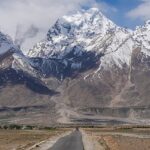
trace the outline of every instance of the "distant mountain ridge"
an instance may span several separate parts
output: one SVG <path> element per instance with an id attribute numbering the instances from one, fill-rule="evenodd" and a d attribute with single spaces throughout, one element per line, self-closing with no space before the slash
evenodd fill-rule
<path id="1" fill-rule="evenodd" d="M 74 122 L 78 120 L 84 120 L 89 117 L 87 114 L 92 114 L 91 120 L 99 119 L 104 116 L 107 118 L 113 118 L 122 120 L 126 119 L 127 122 L 137 123 L 149 122 L 148 118 L 150 115 L 149 109 L 150 103 L 149 99 L 150 83 L 149 77 L 150 73 L 150 21 L 147 21 L 144 26 L 137 27 L 135 31 L 123 28 L 118 26 L 106 17 L 96 8 L 92 8 L 90 9 L 79 12 L 60 18 L 56 22 L 49 30 L 45 39 L 35 45 L 29 52 L 27 56 L 24 55 L 18 47 L 14 45 L 11 39 L 1 33 L 0 36 L 0 73 L 1 81 L 5 79 L 5 83 L 1 82 L 0 102 L 6 107 L 14 106 L 11 102 L 11 97 L 5 96 L 4 92 L 8 87 L 10 90 L 10 81 L 11 75 L 16 76 L 15 80 L 21 86 L 23 91 L 28 91 L 29 95 L 36 95 L 36 98 L 27 96 L 26 99 L 30 99 L 30 102 L 21 99 L 21 92 L 19 98 L 15 97 L 16 101 L 21 101 L 21 106 L 25 107 L 32 104 L 32 100 L 38 104 L 48 107 L 43 113 L 43 107 L 38 112 L 39 115 L 49 114 L 48 123 L 52 123 L 54 120 L 58 122 Z M 29 85 L 29 82 L 32 82 L 32 88 L 23 85 Z M 16 85 L 12 82 L 11 87 L 16 87 Z M 7 100 L 7 103 L 3 104 L 3 99 Z M 33 119 L 28 118 L 30 123 Z M 13 95 L 17 95 L 14 91 Z"/>

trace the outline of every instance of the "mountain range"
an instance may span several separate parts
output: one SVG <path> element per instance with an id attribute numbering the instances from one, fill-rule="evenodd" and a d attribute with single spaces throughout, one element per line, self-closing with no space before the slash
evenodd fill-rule
<path id="1" fill-rule="evenodd" d="M 67 123 L 95 123 L 106 124 L 111 123 L 149 124 L 150 110 L 150 61 L 150 21 L 146 21 L 144 25 L 138 27 L 133 31 L 129 29 L 118 26 L 106 17 L 96 8 L 91 9 L 78 12 L 58 19 L 54 25 L 49 29 L 45 38 L 28 51 L 26 56 L 7 34 L 0 33 L 0 118 L 1 122 L 28 124 L 40 124 Z"/>

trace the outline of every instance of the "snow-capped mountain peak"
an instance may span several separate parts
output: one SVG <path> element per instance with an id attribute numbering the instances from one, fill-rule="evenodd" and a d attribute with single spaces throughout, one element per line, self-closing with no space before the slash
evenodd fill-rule
<path id="1" fill-rule="evenodd" d="M 48 32 L 46 40 L 43 41 L 38 43 L 34 47 L 34 48 L 29 51 L 28 55 L 31 57 L 44 57 L 42 58 L 48 57 L 52 57 L 52 56 L 57 54 L 58 52 L 60 57 L 64 56 L 67 53 L 71 51 L 74 47 L 75 46 L 82 47 L 82 50 L 86 50 L 87 45 L 89 45 L 93 38 L 97 36 L 103 37 L 108 31 L 112 30 L 117 27 L 114 23 L 107 18 L 96 8 L 92 8 L 92 9 L 82 11 L 71 15 L 65 16 L 64 16 L 60 19 L 58 19 L 56 23 L 52 26 Z"/>
<path id="2" fill-rule="evenodd" d="M 66 16 L 64 16 L 56 22 L 56 23 L 49 31 L 48 37 L 51 38 L 51 34 L 53 37 L 54 35 L 58 36 L 58 34 L 62 34 L 64 35 L 69 34 L 71 37 L 74 33 L 74 35 L 80 35 L 81 37 L 81 34 L 87 37 L 91 34 L 91 35 L 98 34 L 105 34 L 108 29 L 113 28 L 116 26 L 113 22 L 108 19 L 96 8 L 94 8 L 87 10 L 83 10 L 74 14 Z M 87 32 L 89 34 L 86 36 Z M 55 34 L 52 34 L 53 33 Z"/>
<path id="3" fill-rule="evenodd" d="M 47 39 L 43 41 L 36 44 L 34 48 L 29 51 L 28 56 L 31 57 L 52 58 L 63 59 L 74 59 L 75 57 L 82 56 L 84 52 L 88 53 L 89 52 L 95 53 L 97 55 L 107 55 L 106 60 L 104 56 L 100 68 L 107 68 L 113 65 L 118 65 L 120 68 L 124 64 L 129 65 L 130 57 L 132 49 L 132 41 L 130 37 L 133 32 L 118 26 L 106 17 L 96 8 L 92 8 L 88 10 L 83 10 L 74 14 L 68 15 L 69 16 L 64 16 L 60 19 L 58 19 L 56 23 L 49 30 L 47 35 Z M 70 55 L 71 52 L 74 55 Z M 125 53 L 128 56 L 124 56 Z M 83 64 L 80 61 L 79 63 Z"/>
<path id="4" fill-rule="evenodd" d="M 105 18 L 101 12 L 96 8 L 92 8 L 89 10 L 83 10 L 79 12 L 79 11 L 75 14 L 68 16 L 63 16 L 62 19 L 63 19 L 67 22 L 72 24 L 73 25 L 80 27 L 81 27 L 86 24 L 90 24 L 90 23 L 94 25 L 98 25 L 98 24 L 103 22 L 99 22 L 103 19 L 105 19 Z"/>
<path id="5" fill-rule="evenodd" d="M 141 52 L 144 52 L 142 53 L 148 56 L 150 56 L 150 20 L 148 20 L 148 22 L 147 20 L 143 26 L 138 26 L 134 32 L 134 33 L 133 37 L 135 41 L 135 45 L 138 45 L 136 46 L 141 47 Z"/>

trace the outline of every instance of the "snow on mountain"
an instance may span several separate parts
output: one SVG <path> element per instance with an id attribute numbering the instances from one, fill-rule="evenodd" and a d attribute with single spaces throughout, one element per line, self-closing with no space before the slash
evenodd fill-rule
<path id="1" fill-rule="evenodd" d="M 37 74 L 32 66 L 33 63 L 32 62 L 28 57 L 24 56 L 21 50 L 15 45 L 13 41 L 8 35 L 4 35 L 4 34 L 0 32 L 0 51 L 1 61 L 6 58 L 7 60 L 8 61 L 4 60 L 6 61 L 2 63 L 2 66 L 7 66 L 7 64 L 11 63 L 11 65 L 10 65 L 13 69 L 17 70 L 21 70 L 25 72 L 29 72 L 28 73 L 33 75 Z"/>
<path id="2" fill-rule="evenodd" d="M 75 14 L 68 16 L 64 16 L 60 19 L 58 19 L 54 26 L 49 30 L 47 35 L 47 39 L 39 43 L 36 44 L 34 48 L 30 50 L 28 55 L 31 57 L 50 57 L 58 54 L 59 52 L 59 57 L 63 57 L 66 53 L 68 53 L 76 46 L 78 46 L 77 53 L 80 51 L 80 47 L 82 51 L 86 49 L 87 45 L 91 42 L 93 38 L 100 34 L 101 38 L 110 30 L 116 27 L 116 25 L 111 21 L 104 16 L 98 9 L 94 8 L 91 9 L 86 11 L 79 12 Z"/>
<path id="3" fill-rule="evenodd" d="M 119 66 L 117 67 L 122 68 L 123 65 L 125 65 L 129 66 L 130 62 L 130 60 L 132 52 L 133 44 L 134 44 L 132 38 L 132 31 L 128 30 L 125 29 L 120 27 L 116 27 L 114 30 L 109 32 L 102 38 L 93 39 L 94 43 L 95 44 L 91 43 L 91 46 L 88 47 L 88 49 L 94 49 L 98 52 L 100 52 L 104 54 L 105 55 L 101 58 L 101 62 L 99 70 L 103 68 L 104 69 L 109 69 L 114 65 Z"/>
<path id="4" fill-rule="evenodd" d="M 141 26 L 137 27 L 134 33 L 133 37 L 135 41 L 135 46 L 140 47 L 141 47 L 141 52 L 148 56 L 150 56 L 150 20 L 149 20 L 147 21 L 146 21 L 144 26 Z"/>
<path id="5" fill-rule="evenodd" d="M 35 64 L 27 57 L 20 53 L 14 53 L 13 56 L 14 59 L 12 63 L 12 68 L 16 70 L 21 70 L 35 77 L 37 77 L 38 73 L 34 68 Z"/>

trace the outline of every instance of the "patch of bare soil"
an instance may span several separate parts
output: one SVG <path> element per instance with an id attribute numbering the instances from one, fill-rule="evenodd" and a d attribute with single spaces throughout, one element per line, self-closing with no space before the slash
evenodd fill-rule
<path id="1" fill-rule="evenodd" d="M 0 130 L 0 150 L 23 150 L 27 149 L 31 147 L 37 143 L 41 143 L 40 142 L 51 138 L 57 135 L 59 135 L 66 131 L 64 129 L 60 129 L 58 130 L 33 130 L 29 131 L 17 130 Z"/>
<path id="2" fill-rule="evenodd" d="M 103 150 L 150 150 L 150 131 L 148 127 L 148 129 L 144 128 L 139 128 L 141 129 L 136 128 L 130 129 L 122 129 L 106 128 L 100 129 L 96 128 L 94 129 L 84 129 L 84 131 L 87 135 L 88 136 L 93 140 L 91 141 L 97 141 L 97 143 L 101 146 Z M 96 145 L 94 150 L 99 150 L 95 148 L 99 145 Z"/>
<path id="3" fill-rule="evenodd" d="M 117 143 L 118 146 L 118 150 L 150 150 L 150 138 L 137 138 L 133 137 L 117 136 L 111 136 L 112 140 L 116 143 Z M 107 137 L 105 137 L 105 139 L 107 142 L 110 148 L 114 145 L 111 144 L 111 142 L 109 142 L 109 138 Z M 113 149 L 116 150 L 117 150 L 117 149 Z"/>

